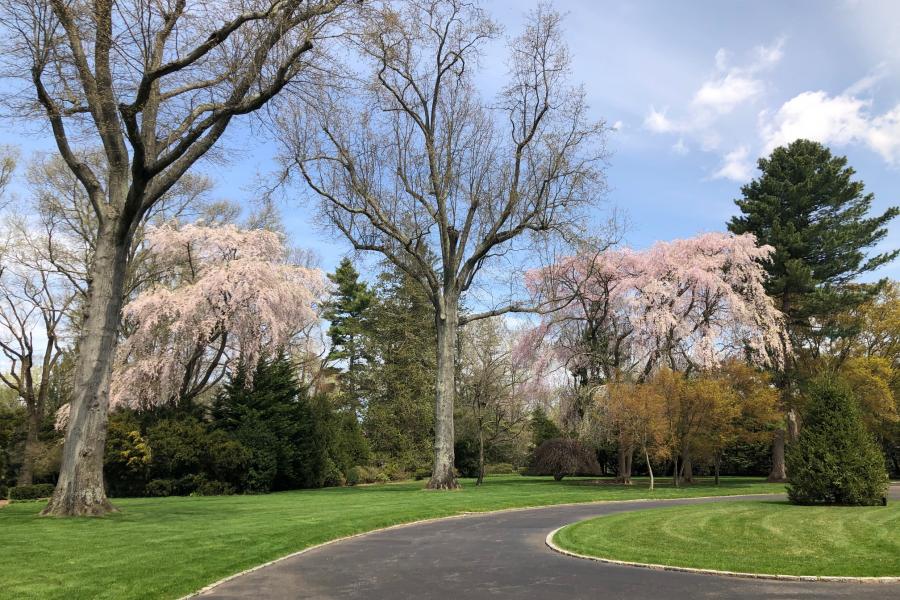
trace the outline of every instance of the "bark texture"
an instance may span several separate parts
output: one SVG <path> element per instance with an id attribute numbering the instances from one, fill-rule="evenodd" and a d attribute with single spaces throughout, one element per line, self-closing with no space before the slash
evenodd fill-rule
<path id="1" fill-rule="evenodd" d="M 432 475 L 427 487 L 433 490 L 447 490 L 460 488 L 454 469 L 454 443 L 455 439 L 454 422 L 455 380 L 458 327 L 458 303 L 453 297 L 445 298 L 443 314 L 437 313 L 437 369 L 435 413 L 435 434 L 434 459 Z"/>
<path id="2" fill-rule="evenodd" d="M 787 482 L 787 475 L 785 461 L 785 447 L 786 431 L 782 427 L 774 432 L 772 452 L 772 468 L 767 479 L 770 482 Z"/>
<path id="3" fill-rule="evenodd" d="M 130 240 L 117 235 L 115 231 L 104 231 L 98 239 L 92 272 L 94 277 L 89 286 L 85 319 L 79 342 L 79 352 L 75 367 L 74 389 L 66 431 L 64 451 L 59 478 L 54 494 L 42 514 L 48 516 L 98 516 L 114 510 L 106 495 L 103 474 L 103 462 L 107 430 L 109 390 L 125 277 Z"/>

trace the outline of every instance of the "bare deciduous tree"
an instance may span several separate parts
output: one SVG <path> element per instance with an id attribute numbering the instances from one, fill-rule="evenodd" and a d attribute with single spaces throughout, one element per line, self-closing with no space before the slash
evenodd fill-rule
<path id="1" fill-rule="evenodd" d="M 150 209 L 216 144 L 236 116 L 256 112 L 309 68 L 314 60 L 313 43 L 327 34 L 344 0 L 229 0 L 189 3 L 185 0 L 3 0 L 0 10 L 5 40 L 6 75 L 28 81 L 36 100 L 20 104 L 19 113 L 49 122 L 58 151 L 84 190 L 96 219 L 96 237 L 87 277 L 88 285 L 74 376 L 74 391 L 61 471 L 55 493 L 44 515 L 101 515 L 113 509 L 105 494 L 102 471 L 111 372 L 129 257 L 135 232 Z M 99 174 L 85 158 L 85 148 L 102 147 L 105 171 Z"/>
<path id="2" fill-rule="evenodd" d="M 461 332 L 461 362 L 459 388 L 461 403 L 469 409 L 477 431 L 479 450 L 479 467 L 476 485 L 482 485 L 485 473 L 485 450 L 499 444 L 512 442 L 521 435 L 529 423 L 530 411 L 529 396 L 524 388 L 534 383 L 535 374 L 516 361 L 514 356 L 515 334 L 496 317 L 473 322 Z"/>
<path id="3" fill-rule="evenodd" d="M 18 485 L 32 484 L 34 463 L 39 446 L 38 437 L 51 383 L 51 375 L 61 357 L 64 348 L 61 340 L 67 333 L 70 307 L 77 293 L 69 282 L 48 263 L 31 251 L 33 245 L 42 243 L 41 232 L 30 230 L 22 220 L 14 220 L 9 224 L 0 274 L 0 350 L 8 362 L 0 373 L 0 381 L 18 394 L 26 408 L 27 420 L 25 448 L 22 465 L 17 480 Z"/>
<path id="4" fill-rule="evenodd" d="M 562 39 L 561 16 L 543 6 L 532 13 L 523 33 L 510 42 L 509 80 L 492 104 L 481 99 L 472 81 L 482 48 L 499 35 L 498 28 L 475 2 L 415 0 L 398 5 L 388 2 L 367 6 L 355 45 L 368 69 L 356 90 L 323 92 L 329 101 L 286 123 L 287 158 L 321 201 L 322 215 L 359 250 L 379 252 L 423 285 L 436 311 L 438 361 L 435 412 L 435 453 L 430 489 L 458 488 L 453 470 L 455 371 L 458 327 L 466 322 L 529 308 L 504 293 L 501 302 L 478 300 L 482 311 L 460 315 L 460 303 L 480 274 L 517 264 L 512 258 L 555 235 L 565 235 L 585 222 L 584 209 L 598 199 L 601 190 L 604 124 L 589 120 L 582 91 L 567 84 L 569 57 Z"/>

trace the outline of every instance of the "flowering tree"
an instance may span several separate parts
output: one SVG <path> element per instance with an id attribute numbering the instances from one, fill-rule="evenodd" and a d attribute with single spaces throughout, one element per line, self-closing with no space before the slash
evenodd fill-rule
<path id="1" fill-rule="evenodd" d="M 708 233 L 690 239 L 661 242 L 644 251 L 619 249 L 596 252 L 587 251 L 565 258 L 551 267 L 529 273 L 528 284 L 532 291 L 547 298 L 560 298 L 556 311 L 546 316 L 538 328 L 541 344 L 550 347 L 555 359 L 565 365 L 575 383 L 576 393 L 569 421 L 579 424 L 590 401 L 610 394 L 596 394 L 600 386 L 622 381 L 645 381 L 662 366 L 685 374 L 712 369 L 728 357 L 741 355 L 762 366 L 783 361 L 783 320 L 763 288 L 765 272 L 759 262 L 767 259 L 773 249 L 756 245 L 754 236 Z M 627 478 L 633 445 L 620 443 L 619 464 L 625 466 L 620 476 Z"/>
<path id="2" fill-rule="evenodd" d="M 773 252 L 769 246 L 757 247 L 754 236 L 710 233 L 689 239 L 661 242 L 642 252 L 628 249 L 610 250 L 596 254 L 584 253 L 563 259 L 559 264 L 529 274 L 530 289 L 549 298 L 561 298 L 559 310 L 548 315 L 541 326 L 559 359 L 566 363 L 570 372 L 588 384 L 614 380 L 624 373 L 643 380 L 660 365 L 687 372 L 712 368 L 728 356 L 741 352 L 760 365 L 783 360 L 781 337 L 783 319 L 763 289 L 765 273 L 760 264 Z"/>
<path id="3" fill-rule="evenodd" d="M 318 321 L 317 306 L 325 291 L 324 280 L 320 270 L 288 263 L 288 252 L 281 235 L 267 230 L 243 230 L 231 225 L 212 227 L 190 225 L 180 228 L 168 225 L 150 230 L 147 236 L 148 249 L 168 270 L 168 279 L 138 296 L 125 307 L 123 312 L 129 335 L 121 345 L 112 386 L 112 405 L 143 407 L 160 403 L 189 401 L 221 379 L 237 356 L 248 364 L 254 364 L 263 348 L 285 346 L 300 332 Z"/>

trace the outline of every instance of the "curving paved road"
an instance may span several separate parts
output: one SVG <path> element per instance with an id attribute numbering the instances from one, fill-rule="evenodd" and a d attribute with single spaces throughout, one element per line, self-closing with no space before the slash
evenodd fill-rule
<path id="1" fill-rule="evenodd" d="M 744 498 L 637 502 L 551 507 L 444 520 L 379 532 L 322 547 L 231 580 L 203 594 L 201 598 L 262 600 L 311 598 L 322 599 L 471 599 L 476 598 L 561 600 L 588 599 L 666 600 L 726 598 L 731 599 L 900 599 L 900 584 L 867 584 L 816 582 L 790 582 L 744 579 L 617 566 L 560 555 L 545 546 L 545 536 L 555 528 L 582 519 L 624 511 L 701 502 L 720 502 Z M 890 490 L 894 501 L 900 500 L 900 487 Z M 751 496 L 757 499 L 781 496 Z"/>

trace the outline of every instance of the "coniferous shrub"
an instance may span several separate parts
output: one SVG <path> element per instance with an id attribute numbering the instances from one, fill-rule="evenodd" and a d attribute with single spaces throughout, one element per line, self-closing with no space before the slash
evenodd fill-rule
<path id="1" fill-rule="evenodd" d="M 799 438 L 787 448 L 786 457 L 789 481 L 788 490 L 789 499 L 796 504 L 879 505 L 886 493 L 888 482 L 883 455 L 862 421 L 858 406 L 846 384 L 830 379 L 820 379 L 811 388 L 811 401 L 805 416 Z"/>

